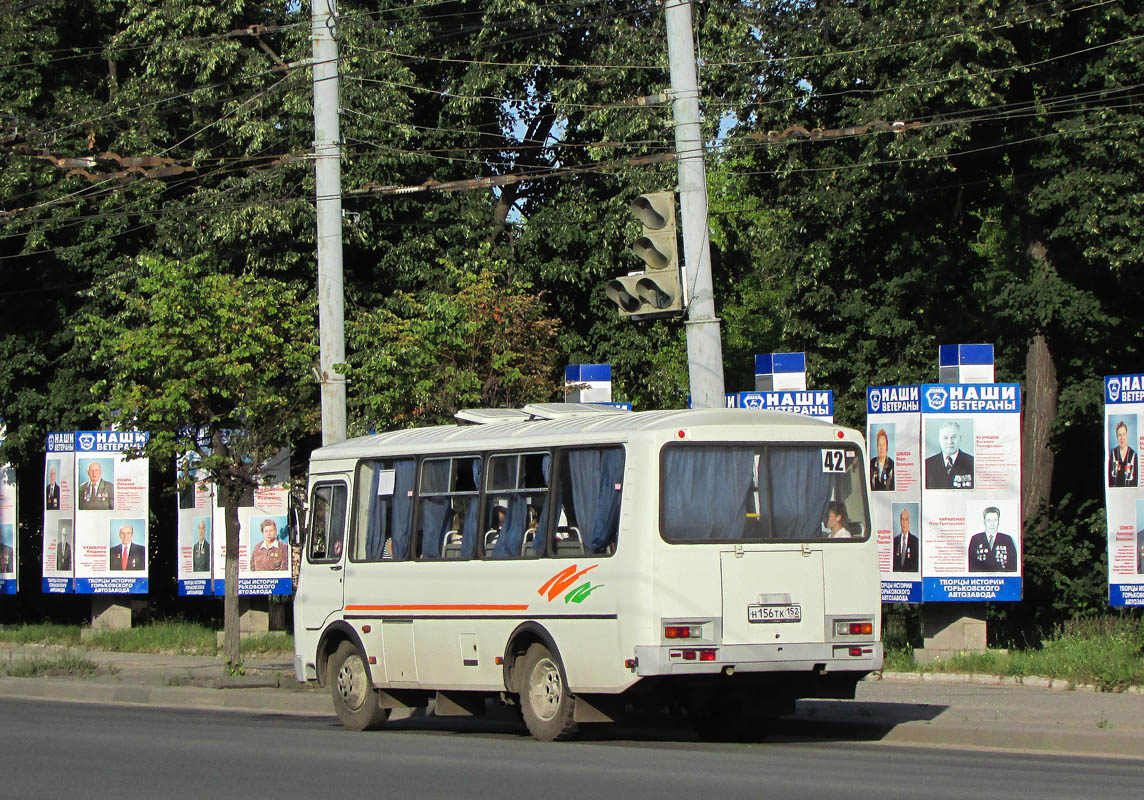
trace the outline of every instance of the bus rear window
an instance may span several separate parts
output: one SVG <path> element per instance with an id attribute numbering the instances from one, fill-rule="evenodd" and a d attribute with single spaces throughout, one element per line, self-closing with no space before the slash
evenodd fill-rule
<path id="1" fill-rule="evenodd" d="M 670 444 L 663 449 L 661 464 L 661 536 L 671 542 L 802 540 L 864 540 L 870 535 L 860 451 L 853 446 L 825 444 L 686 445 Z"/>

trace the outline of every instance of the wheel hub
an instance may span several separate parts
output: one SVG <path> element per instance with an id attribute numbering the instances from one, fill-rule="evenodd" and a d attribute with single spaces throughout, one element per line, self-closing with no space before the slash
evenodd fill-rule
<path id="1" fill-rule="evenodd" d="M 559 670 L 555 663 L 549 658 L 544 658 L 536 663 L 531 676 L 529 693 L 532 709 L 541 720 L 548 721 L 552 719 L 557 715 L 563 696 L 563 686 Z"/>
<path id="2" fill-rule="evenodd" d="M 366 697 L 367 683 L 364 665 L 359 657 L 351 656 L 342 665 L 337 677 L 337 689 L 346 706 L 352 710 L 360 709 L 364 703 Z"/>

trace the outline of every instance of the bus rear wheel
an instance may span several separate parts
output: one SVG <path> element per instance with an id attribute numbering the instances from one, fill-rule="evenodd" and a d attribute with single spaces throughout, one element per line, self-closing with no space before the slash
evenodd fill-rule
<path id="1" fill-rule="evenodd" d="M 518 685 L 522 715 L 529 731 L 534 738 L 541 741 L 552 741 L 569 738 L 576 732 L 578 727 L 574 719 L 575 697 L 569 692 L 566 676 L 559 658 L 541 644 L 532 644 L 522 658 L 521 677 Z"/>
<path id="2" fill-rule="evenodd" d="M 365 661 L 356 647 L 351 642 L 342 642 L 329 660 L 328 676 L 335 710 L 341 724 L 347 729 L 356 731 L 373 730 L 383 727 L 389 716 L 389 710 L 380 706 L 378 692 L 372 687 Z"/>

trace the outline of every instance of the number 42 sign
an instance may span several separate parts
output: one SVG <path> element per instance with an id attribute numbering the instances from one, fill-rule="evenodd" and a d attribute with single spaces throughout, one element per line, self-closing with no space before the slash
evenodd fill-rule
<path id="1" fill-rule="evenodd" d="M 822 466 L 823 472 L 834 473 L 842 473 L 846 471 L 845 456 L 845 452 L 840 449 L 824 449 L 821 451 L 822 457 Z"/>

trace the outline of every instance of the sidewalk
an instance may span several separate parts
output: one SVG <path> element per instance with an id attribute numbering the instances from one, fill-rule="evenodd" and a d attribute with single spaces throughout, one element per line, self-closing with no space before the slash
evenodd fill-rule
<path id="1" fill-rule="evenodd" d="M 1028 679 L 1033 685 L 1002 684 L 996 677 L 944 674 L 887 673 L 880 678 L 861 683 L 856 701 L 801 700 L 797 713 L 775 724 L 772 740 L 810 739 L 907 745 L 966 747 L 1144 758 L 1144 692 L 1116 694 L 1096 692 L 1091 688 L 1048 688 L 1046 680 Z M 114 703 L 211 710 L 235 710 L 330 717 L 333 713 L 329 692 L 296 682 L 289 653 L 246 659 L 244 676 L 225 676 L 222 657 L 107 652 L 77 648 L 70 651 L 99 665 L 99 672 L 92 677 L 0 677 L 0 696 L 79 702 Z M 30 659 L 46 661 L 68 652 L 65 648 L 0 645 L 0 665 L 6 666 Z"/>
<path id="2" fill-rule="evenodd" d="M 89 677 L 11 677 L 0 674 L 0 696 L 102 703 L 122 703 L 211 710 L 240 710 L 330 716 L 333 712 L 329 693 L 296 682 L 290 655 L 251 656 L 244 661 L 244 676 L 226 676 L 223 657 L 111 652 L 80 648 L 69 651 L 98 664 L 98 673 Z M 61 647 L 0 645 L 0 666 L 27 660 L 51 660 L 70 650 Z"/>

